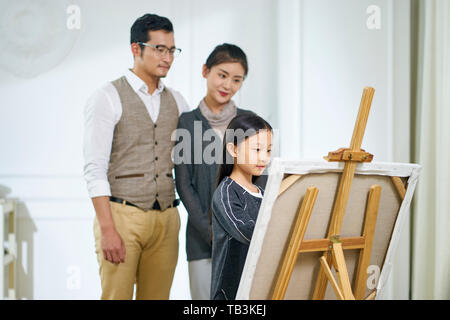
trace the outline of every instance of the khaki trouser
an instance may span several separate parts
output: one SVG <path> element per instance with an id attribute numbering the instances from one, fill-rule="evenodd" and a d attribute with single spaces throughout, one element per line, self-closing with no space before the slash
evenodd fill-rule
<path id="1" fill-rule="evenodd" d="M 102 293 L 101 299 L 133 299 L 134 286 L 136 282 L 136 299 L 140 300 L 149 299 L 168 299 L 178 256 L 178 236 L 180 225 L 180 218 L 177 208 L 169 208 L 164 211 L 150 210 L 146 212 L 138 208 L 114 202 L 110 202 L 113 221 L 116 229 L 124 242 L 126 249 L 125 262 L 116 265 L 104 259 L 101 247 L 101 232 L 97 218 L 95 218 L 94 227 L 95 245 L 101 279 Z"/>

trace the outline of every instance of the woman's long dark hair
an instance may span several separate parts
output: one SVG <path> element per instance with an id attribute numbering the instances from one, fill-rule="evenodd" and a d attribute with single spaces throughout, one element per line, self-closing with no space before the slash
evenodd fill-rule
<path id="1" fill-rule="evenodd" d="M 232 62 L 236 62 L 241 64 L 244 70 L 244 76 L 247 76 L 248 72 L 248 63 L 246 55 L 243 50 L 239 47 L 235 45 L 227 43 L 223 43 L 223 44 L 216 46 L 214 50 L 211 52 L 206 61 L 206 67 L 210 70 L 213 66 L 218 65 L 224 63 Z"/>
<path id="2" fill-rule="evenodd" d="M 231 175 L 234 165 L 234 160 L 227 150 L 226 145 L 231 142 L 236 146 L 241 142 L 247 138 L 258 133 L 261 130 L 268 130 L 272 131 L 272 128 L 269 123 L 259 116 L 252 112 L 245 112 L 233 118 L 228 126 L 223 139 L 223 150 L 221 160 L 219 167 L 215 188 L 217 188 L 221 181 L 227 176 Z"/>

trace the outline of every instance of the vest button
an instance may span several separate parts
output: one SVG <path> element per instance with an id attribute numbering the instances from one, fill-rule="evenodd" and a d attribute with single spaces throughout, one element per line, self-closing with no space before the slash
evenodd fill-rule
<path id="1" fill-rule="evenodd" d="M 159 142 L 155 141 L 155 145 L 159 144 L 157 143 Z"/>
<path id="2" fill-rule="evenodd" d="M 156 173 L 155 178 L 158 178 L 158 174 L 157 175 Z"/>
<path id="3" fill-rule="evenodd" d="M 157 124 L 154 124 L 154 128 L 158 127 L 157 126 Z"/>
<path id="4" fill-rule="evenodd" d="M 158 193 L 156 193 L 156 197 L 158 197 Z"/>
<path id="5" fill-rule="evenodd" d="M 158 160 L 158 157 L 155 157 L 155 160 Z"/>

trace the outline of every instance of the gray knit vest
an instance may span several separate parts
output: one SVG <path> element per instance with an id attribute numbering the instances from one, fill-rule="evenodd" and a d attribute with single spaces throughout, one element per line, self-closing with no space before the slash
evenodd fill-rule
<path id="1" fill-rule="evenodd" d="M 172 94 L 165 87 L 161 94 L 160 111 L 156 123 L 153 122 L 143 102 L 129 84 L 124 76 L 112 82 L 118 92 L 122 107 L 122 115 L 115 127 L 108 171 L 108 178 L 112 196 L 126 200 L 146 211 L 152 208 L 156 199 L 159 203 L 162 211 L 171 205 L 175 199 L 174 182 L 172 174 L 173 164 L 171 157 L 171 152 L 174 142 L 171 141 L 171 134 L 177 127 L 179 113 L 176 102 Z"/>

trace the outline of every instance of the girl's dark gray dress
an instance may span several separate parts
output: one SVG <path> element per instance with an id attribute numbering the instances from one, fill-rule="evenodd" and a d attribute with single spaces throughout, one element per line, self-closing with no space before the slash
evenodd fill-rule
<path id="1" fill-rule="evenodd" d="M 223 299 L 230 300 L 235 299 L 240 280 L 257 217 L 262 200 L 262 198 L 252 195 L 245 189 L 229 177 L 225 177 L 218 186 L 214 193 L 212 201 L 212 230 L 213 234 L 212 257 L 212 266 L 211 299 Z M 264 191 L 258 186 L 262 196 Z"/>

